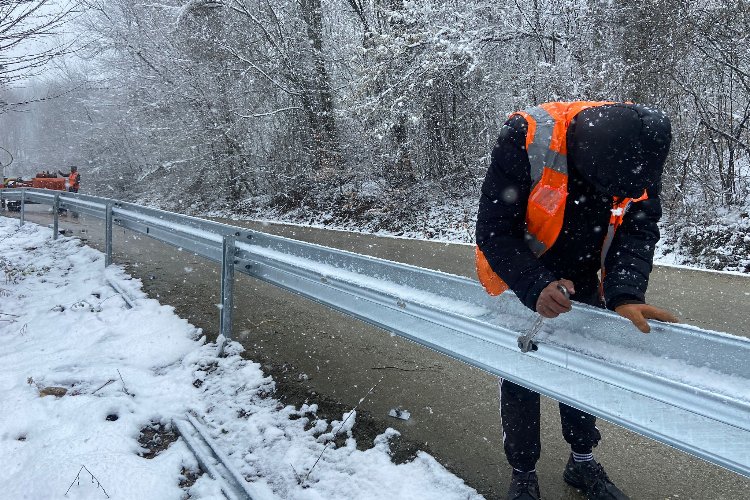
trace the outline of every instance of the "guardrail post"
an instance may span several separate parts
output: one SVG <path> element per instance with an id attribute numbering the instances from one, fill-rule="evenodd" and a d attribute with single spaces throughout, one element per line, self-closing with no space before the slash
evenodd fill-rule
<path id="1" fill-rule="evenodd" d="M 25 221 L 25 198 L 26 192 L 24 188 L 21 193 L 21 205 L 20 222 L 19 226 L 23 226 Z"/>
<path id="2" fill-rule="evenodd" d="M 53 240 L 58 239 L 59 231 L 59 193 L 54 194 L 53 211 Z"/>
<path id="3" fill-rule="evenodd" d="M 232 328 L 233 293 L 234 275 L 235 253 L 237 237 L 237 233 L 234 235 L 227 235 L 223 237 L 222 254 L 221 295 L 220 325 L 219 332 L 225 339 L 219 346 L 219 355 L 223 355 L 224 346 L 227 340 L 231 340 Z"/>
<path id="4" fill-rule="evenodd" d="M 112 244 L 113 214 L 112 210 L 114 205 L 110 202 L 106 204 L 105 215 L 105 267 L 108 267 L 112 262 Z"/>

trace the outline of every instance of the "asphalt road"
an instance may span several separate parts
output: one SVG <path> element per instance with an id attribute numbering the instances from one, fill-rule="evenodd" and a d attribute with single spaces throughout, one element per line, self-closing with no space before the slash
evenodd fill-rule
<path id="1" fill-rule="evenodd" d="M 235 288 L 235 337 L 246 347 L 248 355 L 285 380 L 284 387 L 297 386 L 311 394 L 328 396 L 351 408 L 377 383 L 375 390 L 359 407 L 400 431 L 409 440 L 417 443 L 488 499 L 504 498 L 511 470 L 503 458 L 496 379 L 483 372 L 311 302 L 242 275 Z M 750 499 L 750 480 L 600 420 L 599 425 L 604 438 L 595 452 L 613 480 L 635 500 L 690 499 Z M 219 268 L 201 258 L 120 229 L 115 229 L 115 262 L 127 265 L 130 272 L 143 280 L 146 291 L 210 334 L 218 329 Z M 750 337 L 747 317 L 750 310 L 750 277 L 661 267 L 652 274 L 649 302 L 674 310 L 685 323 Z M 289 226 L 223 221 L 293 238 L 467 276 L 473 276 L 473 249 L 467 245 L 438 243 Z M 569 449 L 560 434 L 556 402 L 542 398 L 542 457 L 537 466 L 544 499 L 580 499 L 584 496 L 563 482 L 561 476 Z M 102 222 L 69 217 L 61 219 L 61 228 L 70 228 L 73 235 L 86 238 L 91 245 L 101 247 Z M 51 218 L 42 207 L 31 206 L 26 219 L 48 224 Z M 404 421 L 387 417 L 388 410 L 398 407 L 411 411 L 411 419 Z"/>

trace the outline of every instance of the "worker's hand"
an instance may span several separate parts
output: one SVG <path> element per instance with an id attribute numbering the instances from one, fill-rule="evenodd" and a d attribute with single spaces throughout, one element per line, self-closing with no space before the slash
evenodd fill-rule
<path id="1" fill-rule="evenodd" d="M 563 279 L 549 283 L 542 291 L 536 303 L 536 311 L 542 316 L 546 318 L 554 318 L 563 313 L 570 311 L 572 307 L 571 300 L 561 292 L 558 287 L 561 285 L 567 289 L 570 295 L 575 293 L 574 285 L 572 281 Z"/>
<path id="2" fill-rule="evenodd" d="M 678 318 L 668 311 L 646 304 L 623 304 L 615 308 L 615 312 L 631 321 L 642 333 L 650 333 L 650 327 L 646 319 L 655 319 L 661 321 L 673 323 L 678 322 Z"/>

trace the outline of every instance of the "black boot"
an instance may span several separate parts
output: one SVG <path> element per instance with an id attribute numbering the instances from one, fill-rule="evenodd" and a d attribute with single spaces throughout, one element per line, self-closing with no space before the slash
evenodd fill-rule
<path id="1" fill-rule="evenodd" d="M 572 486 L 583 491 L 586 495 L 587 500 L 630 500 L 625 494 L 611 482 L 602 466 L 594 460 L 582 462 L 575 462 L 571 454 L 563 475 L 565 481 Z"/>
<path id="2" fill-rule="evenodd" d="M 511 484 L 508 493 L 508 500 L 541 500 L 537 476 L 535 472 L 520 472 L 514 471 L 512 477 Z"/>

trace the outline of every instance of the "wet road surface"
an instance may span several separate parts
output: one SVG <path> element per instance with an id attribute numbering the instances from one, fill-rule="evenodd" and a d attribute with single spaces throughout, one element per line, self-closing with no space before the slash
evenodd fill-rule
<path id="1" fill-rule="evenodd" d="M 239 274 L 235 286 L 234 337 L 247 348 L 247 357 L 259 361 L 278 378 L 284 378 L 284 387 L 307 392 L 313 402 L 317 394 L 333 398 L 351 409 L 372 387 L 378 385 L 360 407 L 419 445 L 489 499 L 505 498 L 510 472 L 503 455 L 498 406 L 497 381 L 493 376 L 279 289 Z M 750 499 L 750 480 L 600 420 L 598 425 L 604 437 L 594 453 L 616 483 L 634 499 Z M 114 233 L 114 259 L 143 281 L 146 291 L 213 336 L 218 328 L 219 267 L 203 259 L 117 227 Z M 747 318 L 750 307 L 750 277 L 660 267 L 653 271 L 649 302 L 674 310 L 685 323 L 750 337 Z M 467 245 L 428 242 L 300 227 L 237 221 L 222 221 L 258 230 L 466 276 L 473 276 L 473 248 Z M 562 438 L 556 402 L 542 398 L 542 457 L 537 465 L 544 499 L 582 499 L 582 495 L 561 480 L 569 449 Z M 102 249 L 103 224 L 96 219 L 61 217 L 60 228 L 71 228 L 73 236 L 84 237 L 93 246 Z M 44 207 L 30 206 L 26 219 L 49 225 L 51 217 Z M 411 412 L 411 418 L 406 422 L 386 416 L 390 409 L 399 407 Z"/>

